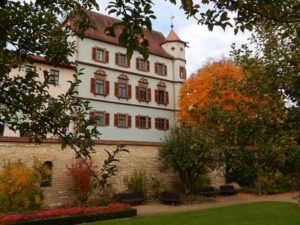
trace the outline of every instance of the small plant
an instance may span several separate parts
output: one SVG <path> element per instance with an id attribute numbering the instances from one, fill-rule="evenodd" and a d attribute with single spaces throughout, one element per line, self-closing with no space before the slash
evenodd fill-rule
<path id="1" fill-rule="evenodd" d="M 3 167 L 0 171 L 0 212 L 13 212 L 34 209 L 38 209 L 41 205 L 43 197 L 42 191 L 40 187 L 41 177 L 41 171 L 36 170 L 36 167 L 31 168 L 27 166 L 20 160 L 15 162 L 9 162 L 5 163 Z"/>
<path id="2" fill-rule="evenodd" d="M 128 191 L 133 192 L 143 192 L 145 195 L 148 189 L 148 177 L 145 171 L 146 170 L 139 170 L 135 169 L 131 175 L 124 178 L 124 181 L 128 189 Z"/>
<path id="3" fill-rule="evenodd" d="M 68 174 L 71 177 L 73 185 L 73 190 L 77 197 L 80 203 L 82 204 L 86 203 L 88 199 L 92 192 L 93 186 L 92 180 L 96 173 L 95 170 L 96 168 L 92 161 L 87 161 L 82 159 L 78 159 L 69 166 L 67 166 Z"/>
<path id="4" fill-rule="evenodd" d="M 161 183 L 161 182 L 157 177 L 151 176 L 150 177 L 149 184 L 152 194 L 153 199 L 158 199 L 160 195 L 162 186 Z"/>

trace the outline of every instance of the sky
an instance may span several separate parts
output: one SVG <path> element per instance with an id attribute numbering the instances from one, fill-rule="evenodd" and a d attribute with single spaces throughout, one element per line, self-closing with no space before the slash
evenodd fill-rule
<path id="1" fill-rule="evenodd" d="M 187 19 L 182 10 L 180 10 L 178 5 L 176 6 L 172 5 L 169 1 L 161 0 L 154 0 L 155 4 L 153 7 L 157 19 L 153 21 L 153 30 L 160 31 L 166 36 L 167 36 L 170 30 L 171 20 L 171 16 L 174 16 L 174 30 L 182 40 L 188 42 L 188 47 L 186 50 L 186 58 L 187 62 L 186 64 L 187 74 L 189 75 L 197 71 L 208 60 L 214 59 L 216 60 L 228 56 L 230 52 L 232 43 L 236 43 L 237 47 L 246 42 L 250 35 L 249 33 L 239 33 L 235 36 L 231 28 L 224 30 L 220 28 L 215 28 L 211 33 L 206 26 L 198 25 L 196 21 L 193 18 Z M 99 13 L 107 14 L 105 9 L 109 0 L 97 0 L 100 7 Z"/>

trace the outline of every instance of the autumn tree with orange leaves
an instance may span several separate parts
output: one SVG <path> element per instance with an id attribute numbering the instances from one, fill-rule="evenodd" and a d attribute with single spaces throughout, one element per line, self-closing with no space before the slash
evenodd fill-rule
<path id="1" fill-rule="evenodd" d="M 252 66 L 257 69 L 250 72 L 245 71 L 230 60 L 222 60 L 217 62 L 211 62 L 206 64 L 193 75 L 183 84 L 179 94 L 179 106 L 178 119 L 181 125 L 198 125 L 205 126 L 210 129 L 217 129 L 220 133 L 223 139 L 223 143 L 232 146 L 251 146 L 274 141 L 282 136 L 283 128 L 286 117 L 284 102 L 279 90 L 273 90 L 264 87 L 269 81 L 267 76 L 261 77 L 258 76 L 260 68 L 258 64 Z M 274 130 L 279 131 L 274 134 Z"/>

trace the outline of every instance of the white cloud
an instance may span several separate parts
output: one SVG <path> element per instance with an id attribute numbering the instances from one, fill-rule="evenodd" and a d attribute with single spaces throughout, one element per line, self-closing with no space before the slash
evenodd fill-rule
<path id="1" fill-rule="evenodd" d="M 169 1 L 161 0 L 155 0 L 153 8 L 157 19 L 153 21 L 153 29 L 162 32 L 166 37 L 170 30 L 171 16 L 175 16 L 174 23 L 174 30 L 182 40 L 189 43 L 189 48 L 186 49 L 187 69 L 187 73 L 190 74 L 194 72 L 204 64 L 208 59 L 213 58 L 217 59 L 224 56 L 228 56 L 231 49 L 230 47 L 232 43 L 236 43 L 238 46 L 246 42 L 247 38 L 250 37 L 250 33 L 240 33 L 235 36 L 232 29 L 228 29 L 224 32 L 221 28 L 215 28 L 211 33 L 206 26 L 198 25 L 196 21 L 193 18 L 187 19 L 183 11 L 176 5 L 171 4 Z M 105 9 L 109 1 L 110 0 L 98 0 L 100 7 L 100 12 L 106 14 Z"/>

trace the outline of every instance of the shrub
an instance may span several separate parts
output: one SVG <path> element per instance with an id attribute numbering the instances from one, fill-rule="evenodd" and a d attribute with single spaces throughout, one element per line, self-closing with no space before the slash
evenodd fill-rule
<path id="1" fill-rule="evenodd" d="M 258 176 L 257 180 L 255 184 L 255 188 L 257 193 L 266 194 L 272 194 L 286 192 L 293 190 L 293 186 L 291 181 L 290 181 L 288 177 L 284 176 L 281 172 L 277 170 L 278 171 L 266 173 L 268 172 L 266 172 Z"/>
<path id="2" fill-rule="evenodd" d="M 136 210 L 129 209 L 129 205 L 121 203 L 115 203 L 111 204 L 104 208 L 78 208 L 54 209 L 38 211 L 33 212 L 24 214 L 14 214 L 0 217 L 0 224 L 36 224 L 34 225 L 41 224 L 39 225 L 52 224 L 54 225 L 59 224 L 63 224 L 65 225 L 70 224 L 74 224 L 99 220 L 108 219 L 118 218 L 132 216 L 136 216 Z"/>
<path id="3" fill-rule="evenodd" d="M 247 187 L 252 186 L 255 184 L 257 177 L 257 170 L 254 166 L 255 160 L 255 158 L 251 149 L 231 149 L 225 152 L 225 166 L 226 164 L 225 174 L 226 182 L 230 183 L 233 182 L 237 182 L 240 186 Z"/>
<path id="4" fill-rule="evenodd" d="M 139 170 L 135 169 L 131 175 L 124 178 L 124 181 L 128 189 L 128 191 L 133 192 L 143 192 L 145 195 L 148 189 L 148 177 L 145 171 L 146 170 Z"/>
<path id="5" fill-rule="evenodd" d="M 77 198 L 81 204 L 82 204 L 86 203 L 88 199 L 92 192 L 93 186 L 92 182 L 93 180 L 93 176 L 96 174 L 95 169 L 96 167 L 94 166 L 92 161 L 86 161 L 82 159 L 78 159 L 69 166 L 67 166 L 68 174 L 71 178 L 72 179 L 73 187 L 72 189 Z"/>
<path id="6" fill-rule="evenodd" d="M 41 188 L 40 189 L 41 176 L 40 172 L 35 169 L 36 167 L 31 168 L 27 166 L 20 160 L 15 162 L 9 162 L 5 163 L 0 173 L 0 212 L 9 212 L 27 210 L 32 209 L 36 209 L 40 207 L 42 202 L 43 196 Z"/>
<path id="7" fill-rule="evenodd" d="M 183 127 L 177 127 L 171 130 L 170 134 L 166 137 L 159 150 L 159 155 L 163 169 L 172 169 L 177 174 L 181 184 L 182 183 L 185 194 L 192 193 L 195 188 L 200 177 L 217 168 L 220 164 L 220 160 L 222 152 L 217 141 L 216 133 L 212 130 L 200 125 L 199 126 Z"/>

